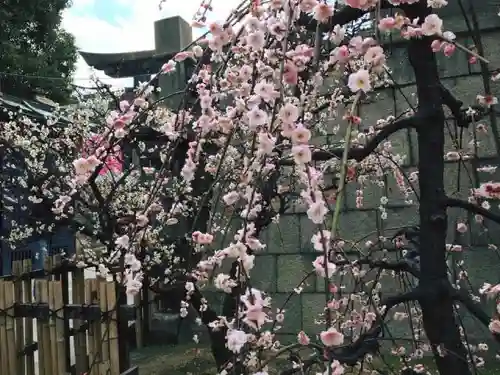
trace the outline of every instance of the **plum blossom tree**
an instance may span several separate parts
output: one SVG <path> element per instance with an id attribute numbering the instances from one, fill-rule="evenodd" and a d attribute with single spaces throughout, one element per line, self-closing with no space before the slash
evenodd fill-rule
<path id="1" fill-rule="evenodd" d="M 469 375 L 476 371 L 485 343 L 472 348 L 460 324 L 456 306 L 460 304 L 491 331 L 492 339 L 500 338 L 499 311 L 487 311 L 478 302 L 478 293 L 496 300 L 500 286 L 487 284 L 478 291 L 463 286 L 468 277 L 464 271 L 458 280 L 450 280 L 446 253 L 461 250 L 460 244 L 447 244 L 447 208 L 457 207 L 475 214 L 477 221 L 489 220 L 500 223 L 490 203 L 499 198 L 500 183 L 493 181 L 473 188 L 467 202 L 446 195 L 444 187 L 444 160 L 464 158 L 460 153 L 444 154 L 445 106 L 461 128 L 477 125 L 497 101 L 490 93 L 478 97 L 478 103 L 462 103 L 440 83 L 435 54 L 464 53 L 486 65 L 485 58 L 457 43 L 433 9 L 447 6 L 446 0 L 348 0 L 341 6 L 318 0 L 243 1 L 224 23 L 208 24 L 209 32 L 166 63 L 158 74 L 171 74 L 184 59 L 194 59 L 198 64 L 183 93 L 180 107 L 169 110 L 153 99 L 153 87 L 147 83 L 137 89 L 134 101 L 116 101 L 110 112 L 107 102 L 84 103 L 66 113 L 71 125 L 37 124 L 19 116 L 6 123 L 0 138 L 3 152 L 23 163 L 23 173 L 13 181 L 24 188 L 30 203 L 30 223 L 14 223 L 9 240 L 15 243 L 35 233 L 41 235 L 57 226 L 68 225 L 105 245 L 99 254 L 88 244 L 82 257 L 70 260 L 83 267 L 94 266 L 102 276 L 110 274 L 131 293 L 137 293 L 147 275 L 147 286 L 160 294 L 175 291 L 182 317 L 191 306 L 199 313 L 199 322 L 207 327 L 214 357 L 220 373 L 266 375 L 274 358 L 289 353 L 290 369 L 282 369 L 283 374 L 302 373 L 343 374 L 353 370 L 374 375 L 384 364 L 377 360 L 383 340 L 392 342 L 398 362 L 389 366 L 406 375 L 431 371 L 418 362 L 426 353 L 433 355 L 439 375 Z M 291 204 L 302 204 L 318 232 L 310 239 L 318 255 L 297 291 L 314 273 L 325 280 L 325 325 L 314 332 L 297 332 L 297 343 L 283 347 L 278 342 L 279 325 L 286 319 L 286 305 L 276 306 L 265 292 L 252 287 L 251 275 L 256 253 L 267 251 L 260 237 L 265 228 L 276 223 Z M 355 254 L 346 251 L 347 242 L 338 235 L 342 204 L 348 183 L 387 178 L 393 178 L 410 203 L 413 194 L 419 205 L 419 226 L 398 228 L 393 237 L 367 242 L 364 248 L 354 243 Z M 356 111 L 367 95 L 388 83 L 390 77 L 383 48 L 375 37 L 355 35 L 367 21 L 383 32 L 399 33 L 406 41 L 417 84 L 418 107 L 399 118 L 380 119 L 376 124 L 364 124 Z M 393 153 L 388 137 L 410 127 L 417 132 L 419 158 L 418 169 L 407 176 L 400 164 L 403 156 Z M 408 349 L 388 333 L 387 319 L 410 322 L 412 347 Z M 384 273 L 410 276 L 414 283 L 387 297 L 380 276 Z M 203 287 L 211 282 L 226 295 L 221 315 L 203 298 Z M 312 137 L 327 132 L 332 124 L 346 136 L 340 145 L 313 146 Z M 347 294 L 334 282 L 336 275 L 351 275 L 359 287 Z M 138 160 L 116 164 L 133 150 L 140 156 Z M 402 12 L 384 19 L 382 10 L 396 7 Z M 216 274 L 218 267 L 230 260 L 230 272 Z M 403 256 L 395 260 L 385 251 L 391 246 Z M 357 189 L 356 206 L 363 207 L 363 190 Z M 316 353 L 305 359 L 300 354 L 308 347 Z M 205 23 L 207 4 L 195 24 Z M 368 283 L 363 281 L 372 270 L 378 275 Z M 467 223 L 457 223 L 458 232 L 467 230 Z M 336 176 L 332 184 L 326 183 L 328 174 Z M 230 234 L 228 246 L 220 245 Z"/>

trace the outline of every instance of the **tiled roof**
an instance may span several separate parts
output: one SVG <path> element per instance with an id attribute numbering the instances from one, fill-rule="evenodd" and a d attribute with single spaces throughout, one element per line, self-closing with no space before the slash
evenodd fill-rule
<path id="1" fill-rule="evenodd" d="M 4 117 L 4 113 L 11 111 L 39 120 L 46 120 L 53 117 L 56 110 L 56 103 L 54 103 L 45 98 L 37 97 L 35 99 L 27 100 L 6 94 L 0 93 L 0 118 Z M 58 117 L 58 122 L 69 122 L 69 119 Z"/>

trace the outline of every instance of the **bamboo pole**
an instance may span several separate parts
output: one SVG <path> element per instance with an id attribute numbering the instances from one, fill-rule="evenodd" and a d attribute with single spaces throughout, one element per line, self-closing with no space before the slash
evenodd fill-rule
<path id="1" fill-rule="evenodd" d="M 70 353 L 66 353 L 66 346 L 64 313 L 63 308 L 64 308 L 63 293 L 62 287 L 63 283 L 59 281 L 53 281 L 54 289 L 53 297 L 54 299 L 54 308 L 56 312 L 56 323 L 55 328 L 56 336 L 57 370 L 57 374 L 66 374 L 66 359 L 69 354 Z M 69 336 L 67 339 L 69 340 Z"/>
<path id="2" fill-rule="evenodd" d="M 114 281 L 109 281 L 106 286 L 107 288 L 107 311 L 112 311 L 109 322 L 109 339 L 110 361 L 110 375 L 120 375 L 120 369 L 119 346 L 118 338 L 117 315 L 117 301 L 116 290 Z"/>
<path id="3" fill-rule="evenodd" d="M 20 278 L 23 272 L 23 261 L 14 261 L 13 264 L 13 274 L 15 278 L 14 285 L 14 298 L 16 302 L 20 303 L 24 302 L 23 286 L 23 282 L 21 278 Z M 24 318 L 18 316 L 15 321 L 16 343 L 15 348 L 18 353 L 22 352 L 25 346 Z M 26 362 L 26 356 L 17 356 L 17 371 L 19 375 L 25 375 L 26 371 L 25 360 Z M 27 301 L 28 304 L 32 301 Z"/>
<path id="4" fill-rule="evenodd" d="M 101 375 L 107 375 L 109 368 L 110 364 L 109 360 L 110 358 L 109 345 L 109 316 L 106 317 L 101 325 L 101 334 L 100 347 L 102 362 L 100 367 L 101 369 Z M 98 283 L 99 291 L 99 302 L 101 314 L 107 313 L 107 284 L 106 280 L 101 279 Z"/>
<path id="5" fill-rule="evenodd" d="M 14 295 L 14 286 L 13 282 L 9 281 L 10 282 L 4 282 L 4 294 L 5 306 L 7 310 L 6 322 L 7 344 L 9 360 L 9 374 L 17 374 L 17 354 L 16 349 L 15 326 L 15 318 L 13 317 Z"/>
<path id="6" fill-rule="evenodd" d="M 24 343 L 25 346 L 33 343 L 34 338 L 33 337 L 34 331 L 33 318 L 25 318 Z M 23 291 L 24 299 L 25 303 L 32 303 L 34 296 L 33 297 L 32 279 L 27 279 L 23 280 Z M 30 352 L 25 356 L 26 364 L 26 375 L 35 375 L 35 370 L 34 353 Z M 31 260 L 23 260 L 22 265 L 22 273 L 27 273 L 31 272 L 32 268 Z"/>
<path id="7" fill-rule="evenodd" d="M 85 332 L 75 334 L 74 339 L 75 363 L 75 369 L 77 374 L 82 374 L 88 371 L 88 365 L 87 349 L 86 336 Z M 85 288 L 84 269 L 78 269 L 73 271 L 72 278 L 72 296 L 74 304 L 81 304 L 85 303 Z M 79 329 L 86 322 L 81 320 L 76 319 L 72 322 L 75 329 Z M 76 256 L 78 257 L 81 253 L 81 246 L 77 238 L 76 249 Z"/>
<path id="8" fill-rule="evenodd" d="M 58 366 L 57 364 L 59 360 L 57 354 L 56 331 L 56 319 L 52 314 L 49 320 L 48 325 L 49 329 L 50 351 L 51 372 L 54 374 L 58 374 Z M 48 280 L 47 284 L 48 296 L 48 302 L 49 308 L 51 312 L 55 311 L 54 298 L 54 282 Z"/>
<path id="9" fill-rule="evenodd" d="M 0 317 L 0 360 L 1 368 L 8 369 L 8 346 L 6 324 L 6 317 L 2 314 Z M 4 311 L 6 307 L 5 295 L 4 290 L 4 281 L 0 279 L 0 311 Z"/>

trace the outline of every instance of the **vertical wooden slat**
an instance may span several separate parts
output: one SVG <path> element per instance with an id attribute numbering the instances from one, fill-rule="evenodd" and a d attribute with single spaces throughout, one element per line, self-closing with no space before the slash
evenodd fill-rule
<path id="1" fill-rule="evenodd" d="M 117 302 L 115 284 L 114 280 L 107 283 L 107 311 L 112 311 L 110 318 L 109 325 L 109 339 L 110 361 L 110 375 L 120 375 L 120 369 L 119 346 L 118 337 L 117 314 Z"/>
<path id="2" fill-rule="evenodd" d="M 33 341 L 34 328 L 33 323 L 33 319 L 29 318 L 25 318 L 25 329 L 24 335 L 25 339 L 24 344 L 27 345 L 31 344 Z M 33 296 L 32 279 L 27 278 L 23 282 L 23 291 L 24 299 L 25 303 L 33 303 Z M 30 353 L 25 356 L 26 364 L 26 375 L 35 375 L 34 353 Z M 27 273 L 31 272 L 32 268 L 31 264 L 31 260 L 24 260 L 22 263 L 22 273 Z"/>
<path id="3" fill-rule="evenodd" d="M 87 348 L 89 367 L 86 369 L 89 371 L 89 375 L 94 375 L 93 369 L 89 368 L 91 367 L 94 359 L 94 324 L 91 322 L 89 322 L 89 326 L 87 332 Z M 85 304 L 92 304 L 92 281 L 94 280 L 89 279 L 84 280 Z"/>
<path id="4" fill-rule="evenodd" d="M 7 310 L 6 324 L 7 344 L 9 360 L 8 374 L 17 374 L 17 354 L 16 350 L 15 329 L 15 318 L 13 317 L 14 293 L 14 286 L 13 282 L 9 281 L 4 283 L 4 295 L 5 307 Z"/>
<path id="5" fill-rule="evenodd" d="M 43 370 L 45 375 L 51 375 L 53 367 L 52 364 L 52 359 L 50 335 L 50 319 L 45 319 L 43 320 L 37 320 L 37 326 L 39 326 L 38 335 L 39 352 L 38 354 L 40 371 L 43 368 Z M 47 304 L 49 303 L 48 292 L 48 280 L 37 280 L 39 291 L 39 302 Z"/>
<path id="6" fill-rule="evenodd" d="M 71 288 L 71 276 L 69 272 L 63 272 L 60 279 L 62 287 L 62 297 L 63 305 L 67 305 L 72 303 Z M 70 332 L 71 327 L 73 327 L 72 322 L 74 325 L 74 320 L 65 317 L 63 321 L 63 326 L 64 334 L 66 338 L 64 342 L 65 348 L 65 353 L 69 353 L 72 349 L 74 353 L 74 345 L 71 349 L 71 343 L 74 342 L 74 337 L 75 336 L 71 337 Z M 69 357 L 69 354 L 66 358 L 66 372 L 70 371 L 72 363 L 72 356 L 74 359 L 74 355 Z M 64 311 L 63 315 L 64 317 L 66 313 Z"/>
<path id="7" fill-rule="evenodd" d="M 49 320 L 49 332 L 50 346 L 51 368 L 51 373 L 58 374 L 57 367 L 58 369 L 57 363 L 59 359 L 58 359 L 56 347 L 56 319 L 54 315 L 52 315 Z M 48 302 L 49 308 L 51 312 L 55 311 L 54 298 L 54 282 L 48 280 L 47 284 L 48 296 Z"/>
<path id="8" fill-rule="evenodd" d="M 3 343 L 0 346 L 0 364 L 2 369 L 8 369 L 8 346 L 6 324 L 6 317 L 2 314 L 0 317 L 0 343 Z M 0 279 L 0 311 L 5 310 L 6 306 L 5 296 L 4 291 L 4 281 Z"/>
<path id="9" fill-rule="evenodd" d="M 23 261 L 14 261 L 13 264 L 13 274 L 15 278 L 14 285 L 14 297 L 16 302 L 20 303 L 24 303 L 23 286 L 23 282 L 20 278 L 23 272 Z M 24 319 L 21 317 L 17 317 L 15 321 L 16 341 L 15 349 L 17 353 L 21 353 L 24 348 L 25 342 L 24 323 Z M 17 370 L 19 375 L 25 375 L 26 371 L 25 363 L 26 357 L 24 356 L 18 356 L 17 361 Z M 30 299 L 27 303 L 31 303 Z"/>
<path id="10" fill-rule="evenodd" d="M 103 324 L 101 324 L 101 336 L 100 345 L 99 349 L 101 353 L 102 362 L 101 371 L 101 375 L 107 375 L 109 367 L 109 315 L 103 320 Z M 106 280 L 99 279 L 98 286 L 99 298 L 99 302 L 101 313 L 107 312 L 107 293 Z"/>
<path id="11" fill-rule="evenodd" d="M 48 373 L 45 372 L 45 363 L 47 359 L 46 352 L 44 346 L 44 323 L 41 319 L 37 319 L 36 322 L 37 331 L 38 353 L 38 375 L 50 375 L 50 372 Z M 44 286 L 43 283 L 44 280 L 35 280 L 34 287 L 35 301 L 38 303 L 42 303 L 43 299 L 42 294 L 42 290 Z"/>
<path id="12" fill-rule="evenodd" d="M 88 360 L 87 353 L 86 336 L 85 332 L 75 334 L 74 339 L 75 363 L 76 374 L 82 374 L 88 371 Z M 72 284 L 73 304 L 82 304 L 86 303 L 85 298 L 85 288 L 84 269 L 78 269 L 72 272 Z M 73 320 L 73 327 L 77 330 L 86 322 L 81 320 Z M 77 238 L 76 245 L 76 256 L 81 255 L 81 250 L 79 242 Z"/>
<path id="13" fill-rule="evenodd" d="M 102 362 L 101 353 L 101 344 L 100 346 L 101 339 L 100 320 L 90 322 L 88 333 L 89 361 L 89 375 L 96 375 L 100 374 L 100 363 Z M 98 285 L 96 279 L 90 279 L 85 281 L 86 285 L 86 299 L 88 304 L 98 304 Z"/>
<path id="14" fill-rule="evenodd" d="M 51 375 L 53 367 L 52 362 L 52 355 L 50 333 L 50 319 L 42 321 L 42 341 L 39 337 L 38 342 L 43 341 L 43 345 L 45 354 L 44 365 L 44 370 L 46 375 Z M 52 280 L 52 276 L 50 275 L 45 280 L 41 280 L 40 284 L 41 286 L 41 302 L 47 304 L 49 303 L 48 288 L 48 280 Z M 44 269 L 48 274 L 53 268 L 53 258 L 48 256 L 44 257 Z"/>
<path id="15" fill-rule="evenodd" d="M 66 353 L 64 321 L 64 313 L 63 309 L 64 305 L 63 298 L 62 282 L 58 281 L 53 281 L 54 287 L 54 308 L 56 312 L 56 325 L 55 329 L 56 333 L 56 342 L 57 364 L 57 374 L 66 374 L 66 358 L 71 353 Z"/>

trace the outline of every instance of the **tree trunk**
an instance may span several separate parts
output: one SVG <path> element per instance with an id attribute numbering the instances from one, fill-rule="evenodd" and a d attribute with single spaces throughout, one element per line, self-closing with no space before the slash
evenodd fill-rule
<path id="1" fill-rule="evenodd" d="M 450 292 L 450 284 L 447 273 L 446 254 L 445 248 L 447 229 L 447 221 L 446 208 L 442 203 L 445 197 L 444 184 L 444 131 L 445 121 L 439 77 L 435 56 L 430 47 L 431 38 L 410 40 L 408 48 L 409 55 L 415 74 L 418 94 L 417 129 L 418 139 L 420 203 L 420 261 L 421 275 L 418 286 L 424 295 L 419 301 L 422 309 L 424 329 L 432 347 L 437 367 L 441 375 L 469 375 L 470 371 L 468 366 L 466 349 L 462 343 L 458 327 L 454 317 L 453 299 Z"/>

